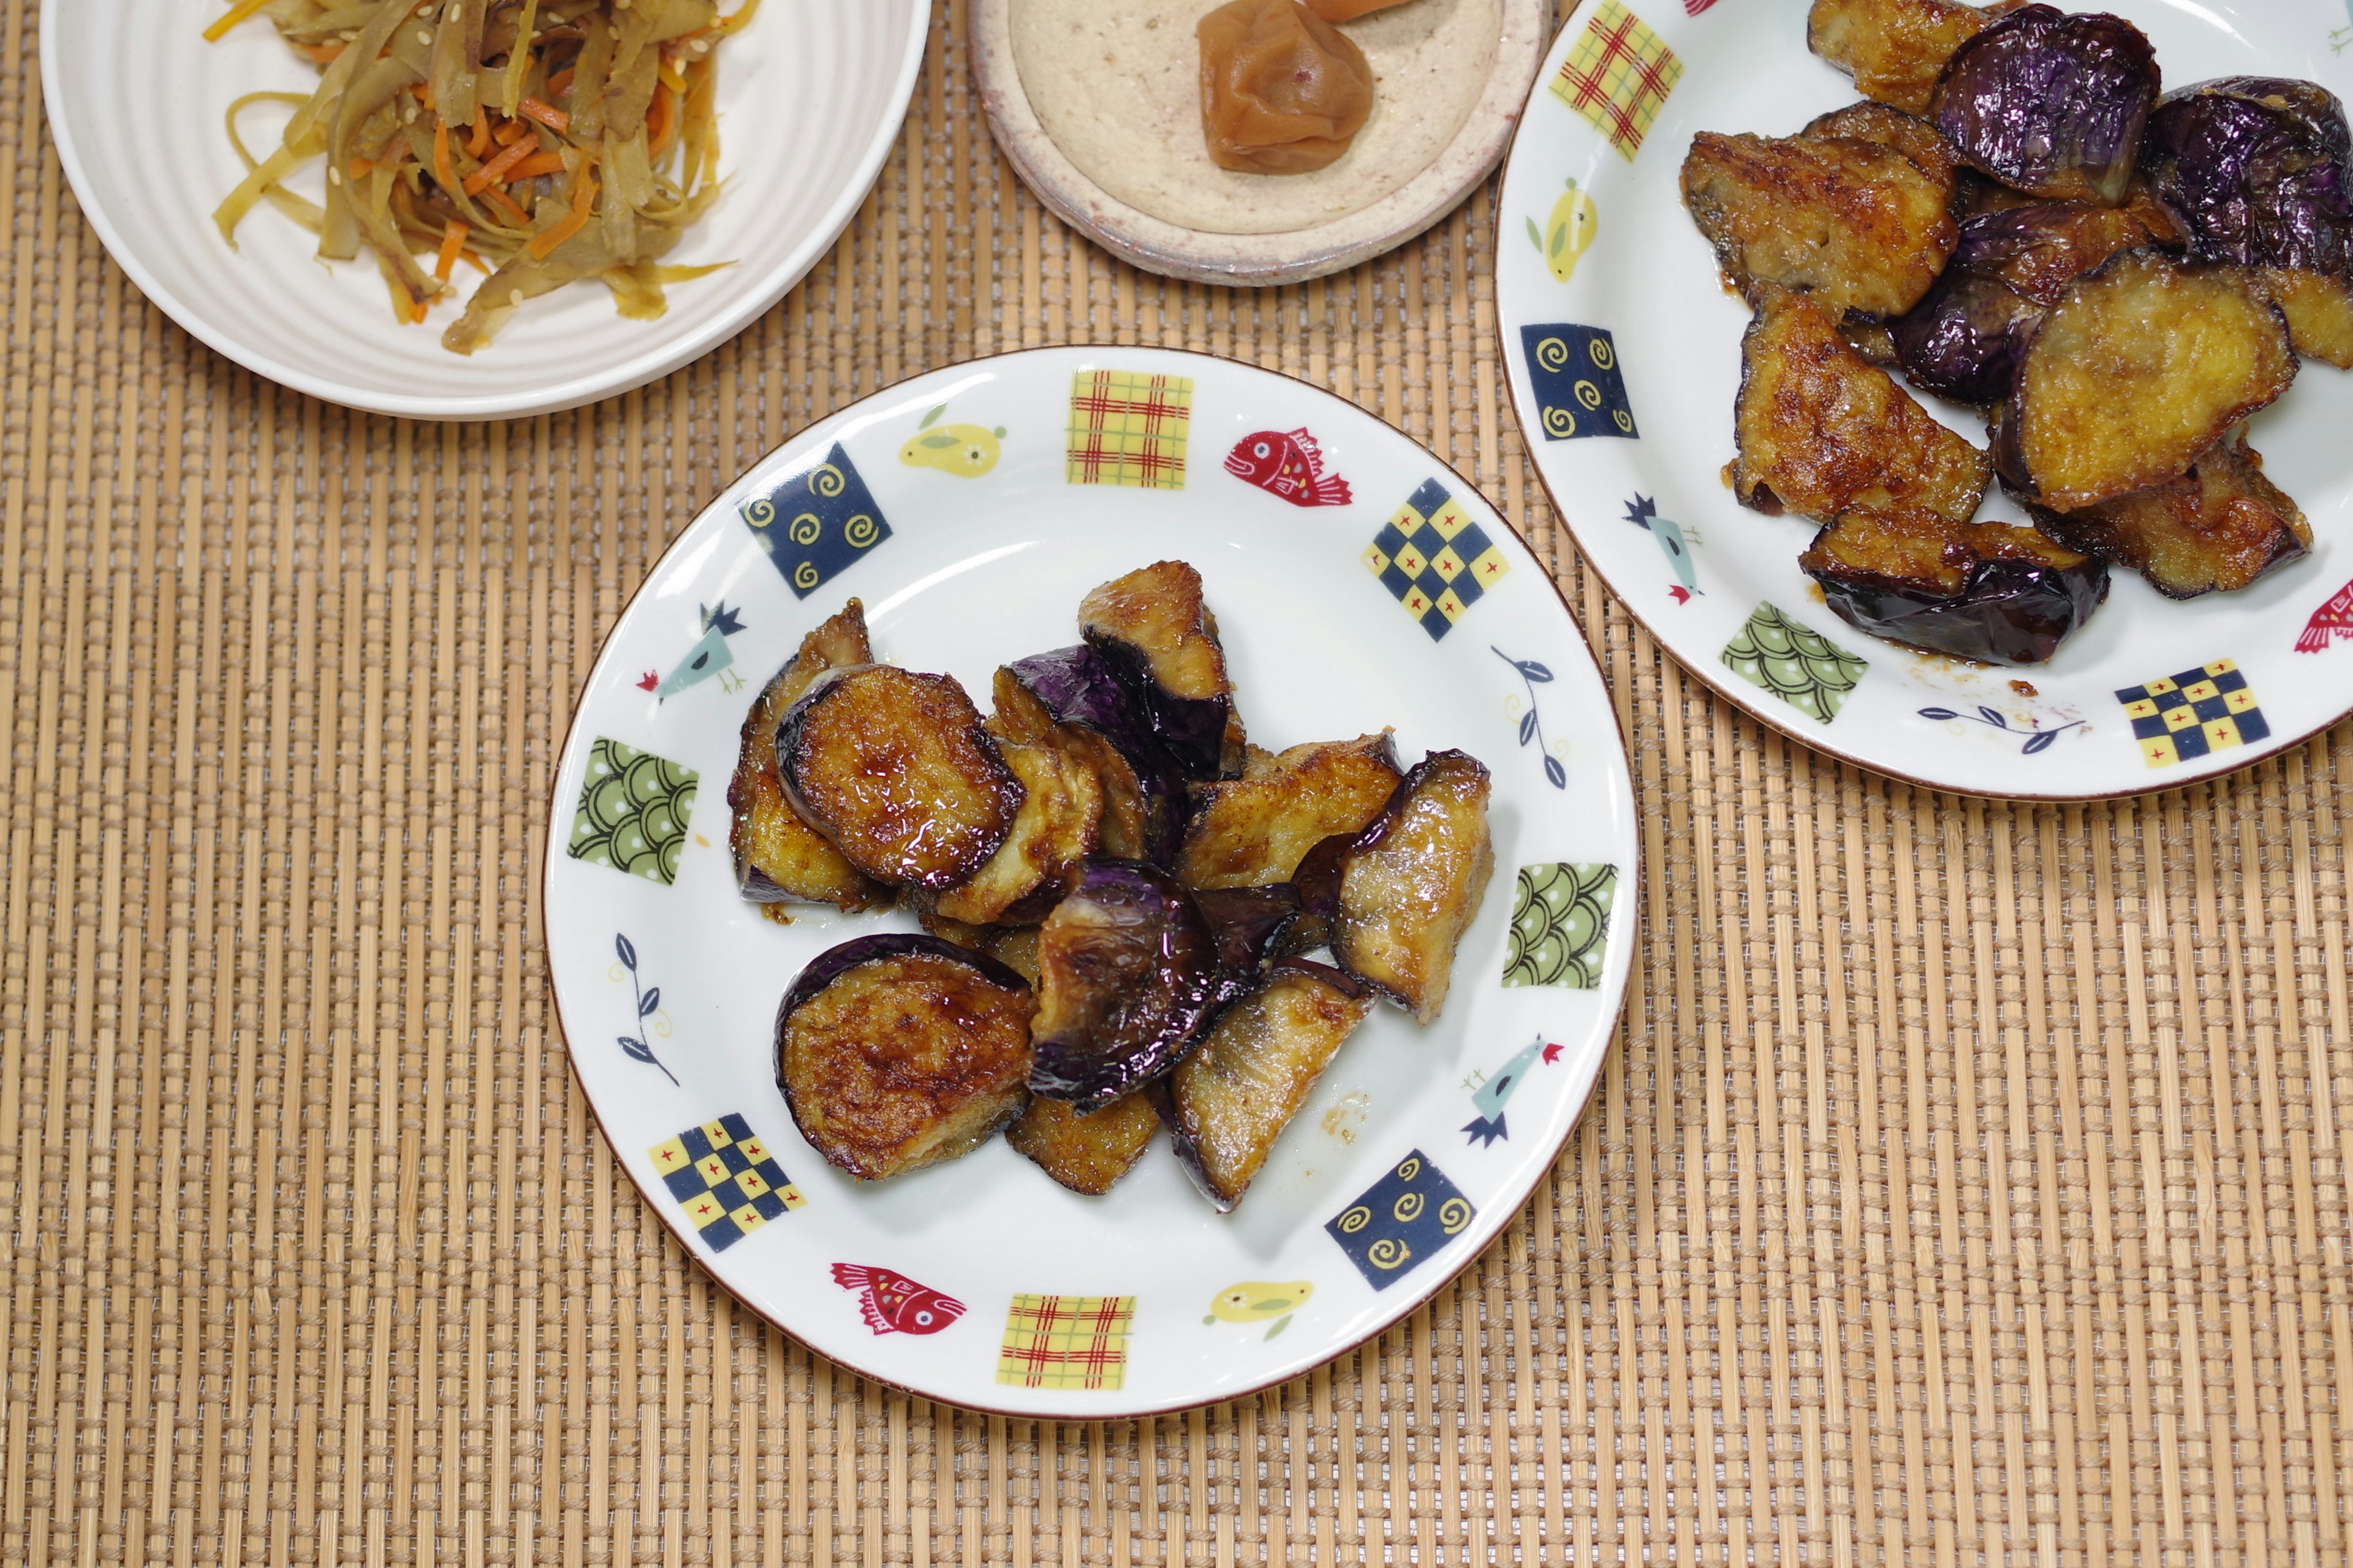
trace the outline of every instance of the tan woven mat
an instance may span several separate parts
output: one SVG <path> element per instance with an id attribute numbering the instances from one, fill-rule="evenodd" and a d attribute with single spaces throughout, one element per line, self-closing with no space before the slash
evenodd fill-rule
<path id="1" fill-rule="evenodd" d="M 5 0 L 0 138 L 13 182 L 0 461 L 0 731 L 8 737 L 0 1189 L 5 1240 L 0 1557 L 12 1563 L 1577 1563 L 2301 1564 L 2346 1561 L 2353 1326 L 2344 1151 L 2353 1122 L 2346 883 L 2353 728 L 2217 782 L 2111 806 L 2018 807 L 1926 794 L 1831 764 L 1715 702 L 1639 633 L 1555 529 L 1505 410 L 1491 300 L 1492 194 L 1389 258 L 1329 281 L 1257 294 L 1171 285 L 1114 265 L 1045 216 L 997 158 L 973 101 L 955 13 L 944 5 L 902 146 L 852 229 L 802 288 L 734 342 L 649 389 L 580 413 L 474 428 L 396 424 L 294 398 L 207 353 L 141 300 L 79 220 L 45 137 L 32 0 Z M 553 1029 L 532 915 L 553 752 L 597 642 L 665 541 L 753 458 L 808 421 L 918 371 L 1011 346 L 1083 341 L 1161 343 L 1231 354 L 1337 388 L 1468 470 L 1555 562 L 1611 683 L 1647 804 L 1641 941 L 1627 1022 L 1594 1104 L 1547 1188 L 1461 1281 L 1376 1344 L 1261 1399 L 1142 1424 L 1052 1425 L 964 1415 L 860 1382 L 753 1321 L 683 1260 L 599 1143 Z"/>

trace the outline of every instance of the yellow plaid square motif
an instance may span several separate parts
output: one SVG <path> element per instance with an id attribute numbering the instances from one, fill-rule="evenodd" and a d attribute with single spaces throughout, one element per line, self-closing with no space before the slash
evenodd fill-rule
<path id="1" fill-rule="evenodd" d="M 1632 161 L 1684 67 L 1653 30 L 1616 0 L 1604 0 L 1551 84 L 1551 92 L 1595 126 L 1629 162 Z"/>
<path id="2" fill-rule="evenodd" d="M 1015 1295 L 1008 1310 L 997 1375 L 998 1384 L 1024 1387 L 1082 1390 L 1118 1390 L 1122 1387 L 1135 1299 L 1123 1296 L 1104 1297 Z"/>
<path id="3" fill-rule="evenodd" d="M 1079 371 L 1073 377 L 1066 464 L 1066 482 L 1170 489 L 1184 489 L 1192 383 L 1190 378 L 1107 370 Z"/>
<path id="4" fill-rule="evenodd" d="M 2136 740 L 2148 767 L 2163 767 L 2268 738 L 2270 731 L 2253 690 L 2232 660 L 2224 659 L 2115 692 L 2131 722 Z"/>

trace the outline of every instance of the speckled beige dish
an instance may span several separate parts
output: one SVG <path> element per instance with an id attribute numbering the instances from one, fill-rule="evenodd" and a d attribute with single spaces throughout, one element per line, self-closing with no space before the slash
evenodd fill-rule
<path id="1" fill-rule="evenodd" d="M 1151 271 L 1205 282 L 1268 285 L 1316 277 L 1351 266 L 1414 237 L 1456 205 L 1499 160 L 1530 89 L 1546 41 L 1541 0 L 1419 0 L 1344 25 L 1377 73 L 1376 107 L 1350 150 L 1327 169 L 1303 175 L 1255 175 L 1220 170 L 1208 158 L 1199 125 L 1198 20 L 1223 0 L 973 0 L 974 70 L 997 142 L 1043 202 L 1117 254 Z"/>

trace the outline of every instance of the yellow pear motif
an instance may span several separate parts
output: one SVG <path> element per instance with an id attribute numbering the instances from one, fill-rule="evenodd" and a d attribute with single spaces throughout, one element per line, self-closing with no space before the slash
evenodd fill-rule
<path id="1" fill-rule="evenodd" d="M 1591 246 L 1598 233 L 1599 211 L 1591 197 L 1571 178 L 1563 195 L 1557 199 L 1542 232 L 1530 220 L 1530 236 L 1543 254 L 1556 281 L 1568 282 L 1582 254 Z"/>
<path id="2" fill-rule="evenodd" d="M 900 460 L 907 466 L 931 468 L 967 479 L 989 473 L 999 459 L 1004 427 L 989 428 L 969 424 L 934 425 L 944 409 L 944 404 L 929 411 L 916 435 L 901 448 Z"/>

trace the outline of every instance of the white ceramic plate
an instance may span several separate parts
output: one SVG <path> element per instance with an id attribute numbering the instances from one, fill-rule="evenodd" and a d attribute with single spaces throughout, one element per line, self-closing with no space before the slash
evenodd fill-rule
<path id="1" fill-rule="evenodd" d="M 374 262 L 319 263 L 313 237 L 263 205 L 241 224 L 236 251 L 222 241 L 210 214 L 244 175 L 222 123 L 228 103 L 249 91 L 311 92 L 318 77 L 257 16 L 213 44 L 200 34 L 225 8 L 214 0 L 43 0 L 40 23 L 44 98 L 61 163 L 82 208 L 108 250 L 142 290 L 185 330 L 227 358 L 298 391 L 373 412 L 426 419 L 480 419 L 565 409 L 634 388 L 709 351 L 772 305 L 813 266 L 855 214 L 900 128 L 921 66 L 930 0 L 768 0 L 751 25 L 723 47 L 719 98 L 725 194 L 664 261 L 735 265 L 669 291 L 669 312 L 651 322 L 621 319 L 603 285 L 585 282 L 528 303 L 484 350 L 461 357 L 438 345 L 455 309 L 443 306 L 421 327 L 396 324 Z M 259 156 L 283 122 L 257 107 L 245 124 Z"/>
<path id="2" fill-rule="evenodd" d="M 1136 0 L 1113 7 L 1090 0 L 1050 1 L 1018 0 L 973 0 L 973 70 L 996 141 L 1041 202 L 1124 259 L 1153 273 L 1212 284 L 1271 286 L 1328 275 L 1385 252 L 1419 234 L 1457 205 L 1501 159 L 1540 58 L 1546 6 L 1541 0 L 1425 0 L 1347 25 L 1383 68 L 1372 117 L 1351 153 L 1324 172 L 1298 177 L 1229 174 L 1209 166 L 1199 136 L 1196 22 L 1221 0 Z M 1457 50 L 1483 38 L 1493 39 L 1492 66 L 1457 123 L 1425 136 L 1395 133 L 1399 117 L 1453 111 L 1414 79 L 1440 74 L 1415 51 Z M 1266 206 L 1244 218 L 1193 221 L 1185 209 L 1200 199 L 1199 181 L 1218 186 L 1219 205 Z M 1060 118 L 1100 138 L 1090 150 L 1062 147 L 1039 108 L 1050 91 L 1060 101 Z M 1419 148 L 1407 168 L 1355 165 L 1351 157 L 1383 146 Z M 1088 81 L 1031 84 L 1023 73 L 1048 67 L 1095 72 Z M 1096 29 L 1053 50 L 1038 45 L 1037 35 Z"/>
<path id="3" fill-rule="evenodd" d="M 2164 787 L 2240 767 L 2304 739 L 2353 710 L 2353 376 L 2308 361 L 2289 395 L 2250 422 L 2253 446 L 2313 522 L 2316 549 L 2243 592 L 2175 604 L 2118 570 L 2107 602 L 2045 667 L 1998 670 L 1913 653 L 1847 627 L 1795 563 L 1814 525 L 1742 510 L 1719 476 L 1733 455 L 1732 414 L 1746 310 L 1719 286 L 1712 254 L 1681 206 L 1676 176 L 1693 134 L 1703 130 L 1785 134 L 1856 97 L 1851 81 L 1806 50 L 1806 0 L 1590 0 L 1554 44 L 1508 162 L 1500 206 L 1498 303 L 1514 404 L 1537 468 L 1584 553 L 1640 619 L 1696 676 L 1764 721 L 1811 745 L 1878 771 L 1961 792 L 2040 798 L 2099 798 Z M 2102 0 L 2148 33 L 2169 86 L 2242 71 L 2308 78 L 2353 94 L 2353 68 L 2334 51 L 2353 36 L 2338 0 Z M 1648 41 L 1664 54 L 1589 96 L 1590 118 L 1558 89 L 1614 37 L 1622 52 Z M 2171 746 L 2136 731 L 2136 700 L 2164 709 L 2189 699 L 2230 724 L 2195 724 Z M 1597 219 L 1588 247 L 1557 277 L 1546 242 L 1581 201 Z M 1980 446 L 1983 424 L 1957 407 L 1922 399 Z M 1993 490 L 1981 516 L 2021 520 L 2013 502 Z M 1628 156 L 1647 104 L 1656 116 Z M 2166 733 L 2162 713 L 2139 727 Z"/>
<path id="4" fill-rule="evenodd" d="M 1469 484 L 1388 426 L 1304 384 L 1206 355 L 1072 348 L 1024 353 L 922 376 L 816 426 L 760 463 L 680 535 L 618 623 L 585 688 L 556 778 L 543 903 L 554 988 L 576 1070 L 617 1156 L 684 1246 L 749 1307 L 839 1363 L 933 1398 L 1026 1415 L 1109 1418 L 1226 1398 L 1301 1373 L 1381 1330 L 1438 1289 L 1515 1215 L 1583 1107 L 1618 1017 L 1630 961 L 1639 848 L 1629 773 L 1611 708 L 1575 624 L 1542 566 Z M 724 795 L 748 707 L 810 626 L 860 596 L 881 658 L 955 676 L 983 701 L 998 664 L 1076 641 L 1075 604 L 1097 582 L 1168 557 L 1202 572 L 1253 740 L 1271 748 L 1393 727 L 1402 757 L 1459 746 L 1491 766 L 1496 872 L 1460 951 L 1444 1014 L 1426 1029 L 1384 1007 L 1350 1039 L 1235 1213 L 1220 1217 L 1190 1188 L 1164 1140 L 1105 1197 L 1069 1194 L 999 1140 L 961 1161 L 871 1186 L 833 1172 L 800 1139 L 773 1079 L 772 1019 L 782 993 L 809 958 L 859 933 L 915 927 L 908 917 L 807 910 L 781 929 L 736 897 Z M 1297 507 L 1226 471 L 1222 459 L 1260 433 L 1307 431 L 1352 500 Z M 1434 562 L 1444 533 L 1469 557 L 1457 622 L 1421 598 L 1420 619 L 1367 563 L 1377 538 L 1405 521 Z M 775 1197 L 746 1231 L 703 1195 L 706 1130 L 755 1139 Z M 1106 403 L 1145 403 L 1122 464 L 1077 462 Z M 870 1275 L 879 1269 L 939 1295 L 871 1302 Z M 744 509 L 774 500 L 774 533 L 754 534 Z M 1038 1313 L 1063 1321 L 1059 1341 L 1032 1344 Z M 1156 472 L 1180 489 L 1108 483 Z"/>

